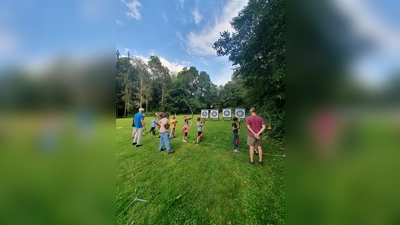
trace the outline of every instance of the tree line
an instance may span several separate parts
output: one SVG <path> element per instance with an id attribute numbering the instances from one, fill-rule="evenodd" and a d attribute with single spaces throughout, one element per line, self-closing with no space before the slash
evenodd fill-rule
<path id="1" fill-rule="evenodd" d="M 284 138 L 285 130 L 285 9 L 284 0 L 274 0 L 264 1 L 250 0 L 247 4 L 231 22 L 235 32 L 221 31 L 219 39 L 215 41 L 213 46 L 218 56 L 228 56 L 234 67 L 231 81 L 223 85 L 212 84 L 209 74 L 205 71 L 198 71 L 194 66 L 183 68 L 177 75 L 171 74 L 167 67 L 163 66 L 158 56 L 150 56 L 147 63 L 136 57 L 120 57 L 117 50 L 116 75 L 116 95 L 117 117 L 129 115 L 137 111 L 137 108 L 142 107 L 147 111 L 167 111 L 171 113 L 186 113 L 197 112 L 205 108 L 209 109 L 236 108 L 240 107 L 248 109 L 254 106 L 258 109 L 258 114 L 269 120 L 266 114 L 270 116 L 273 128 L 271 135 L 278 138 Z"/>

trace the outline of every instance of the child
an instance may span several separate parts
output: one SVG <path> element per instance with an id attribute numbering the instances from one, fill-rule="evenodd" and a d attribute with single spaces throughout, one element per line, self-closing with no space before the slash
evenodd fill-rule
<path id="1" fill-rule="evenodd" d="M 174 115 L 170 121 L 171 130 L 170 134 L 170 138 L 174 138 L 175 136 L 174 137 L 175 133 L 175 129 L 176 125 L 178 122 L 175 118 L 176 118 Z"/>
<path id="2" fill-rule="evenodd" d="M 189 128 L 188 121 L 192 119 L 193 118 L 189 118 L 189 120 L 186 115 L 185 115 L 183 119 L 184 119 L 184 126 L 182 130 L 183 133 L 184 131 L 184 135 L 182 140 L 183 142 L 187 142 L 187 137 L 189 130 Z"/>
<path id="3" fill-rule="evenodd" d="M 238 152 L 238 150 L 237 146 L 239 142 L 238 129 L 241 127 L 237 125 L 236 122 L 238 118 L 234 116 L 232 124 L 233 138 L 233 142 L 234 152 Z"/>
<path id="4" fill-rule="evenodd" d="M 200 116 L 199 118 L 198 116 L 196 125 L 197 127 L 198 135 L 196 143 L 197 146 L 199 146 L 199 142 L 203 134 L 203 131 L 204 121 L 202 122 L 200 122 Z"/>
<path id="5" fill-rule="evenodd" d="M 160 126 L 160 133 L 161 139 L 160 137 L 160 142 L 158 150 L 159 152 L 163 150 L 163 146 L 165 145 L 167 153 L 168 154 L 175 152 L 170 148 L 170 141 L 168 136 L 169 134 L 169 129 L 170 125 L 168 121 L 169 115 L 168 113 L 165 113 L 163 114 L 164 118 L 160 119 L 159 123 L 158 123 Z"/>
<path id="6" fill-rule="evenodd" d="M 155 132 L 155 128 L 157 123 L 156 119 L 156 115 L 153 120 L 151 122 L 151 130 L 150 131 L 154 137 L 156 135 Z"/>

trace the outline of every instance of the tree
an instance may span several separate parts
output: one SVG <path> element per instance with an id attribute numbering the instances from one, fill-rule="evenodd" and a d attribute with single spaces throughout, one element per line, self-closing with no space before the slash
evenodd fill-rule
<path id="1" fill-rule="evenodd" d="M 284 0 L 272 0 L 266 1 L 250 0 L 248 4 L 230 23 L 235 30 L 234 34 L 224 30 L 220 33 L 221 37 L 214 43 L 213 47 L 216 51 L 218 56 L 228 55 L 230 60 L 236 68 L 234 76 L 240 79 L 239 83 L 243 82 L 245 90 L 243 93 L 247 95 L 249 107 L 253 106 L 257 106 L 260 111 L 267 111 L 273 115 L 274 119 L 284 120 L 285 100 L 285 38 L 285 7 Z M 226 91 L 240 88 L 234 82 L 225 85 L 222 98 L 227 98 L 226 101 L 234 101 Z M 276 129 L 275 135 L 282 137 L 284 133 L 285 126 L 283 121 Z"/>
<path id="2" fill-rule="evenodd" d="M 166 91 L 170 88 L 172 83 L 172 79 L 169 73 L 169 69 L 167 67 L 163 66 L 158 56 L 150 56 L 150 61 L 149 59 L 148 65 L 150 69 L 151 78 L 153 81 L 153 95 L 152 99 L 159 104 L 157 104 L 152 105 L 156 108 L 158 108 L 164 111 L 165 108 L 164 103 L 165 95 Z"/>
<path id="3" fill-rule="evenodd" d="M 150 78 L 149 69 L 147 63 L 137 57 L 133 57 L 132 59 L 132 63 L 133 65 L 136 69 L 138 73 L 138 79 L 135 83 L 136 89 L 137 89 L 135 97 L 136 97 L 136 104 L 139 108 L 143 107 L 143 104 L 146 104 L 146 110 L 147 112 L 148 103 L 151 98 L 151 93 Z"/>
<path id="4" fill-rule="evenodd" d="M 119 110 L 122 110 L 122 113 L 125 117 L 132 108 L 132 104 L 133 104 L 131 96 L 133 87 L 133 80 L 135 80 L 135 71 L 130 64 L 129 58 L 125 57 L 121 57 L 117 60 L 116 67 L 117 67 L 116 74 L 116 95 L 117 113 L 117 117 L 119 114 Z"/>

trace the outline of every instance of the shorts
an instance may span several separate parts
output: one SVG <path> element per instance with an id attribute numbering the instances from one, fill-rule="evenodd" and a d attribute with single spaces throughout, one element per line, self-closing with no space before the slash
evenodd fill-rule
<path id="1" fill-rule="evenodd" d="M 132 127 L 132 133 L 135 132 L 136 133 L 137 132 L 137 128 L 136 127 Z"/>
<path id="2" fill-rule="evenodd" d="M 254 137 L 248 136 L 247 139 L 247 145 L 252 146 L 254 146 L 256 143 L 258 146 L 262 146 L 262 138 L 258 139 L 257 139 Z"/>
<path id="3" fill-rule="evenodd" d="M 198 131 L 198 137 L 202 135 L 200 134 L 204 133 L 202 131 Z"/>

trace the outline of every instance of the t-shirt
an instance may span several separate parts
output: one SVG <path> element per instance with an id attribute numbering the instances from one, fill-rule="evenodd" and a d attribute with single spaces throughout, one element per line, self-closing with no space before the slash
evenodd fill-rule
<path id="1" fill-rule="evenodd" d="M 197 120 L 196 126 L 197 124 L 197 131 L 200 132 L 202 131 L 202 123 L 198 121 Z"/>
<path id="2" fill-rule="evenodd" d="M 262 117 L 255 115 L 253 115 L 246 118 L 246 124 L 249 125 L 252 130 L 256 133 L 258 133 L 261 129 L 263 124 L 264 125 L 265 125 L 264 121 Z M 250 131 L 248 131 L 248 136 L 253 137 L 254 137 L 253 133 Z"/>
<path id="3" fill-rule="evenodd" d="M 175 128 L 175 125 L 177 121 L 175 119 L 171 119 L 170 122 L 171 128 Z"/>
<path id="4" fill-rule="evenodd" d="M 164 126 L 166 124 L 168 124 L 168 120 L 167 118 L 163 118 L 159 121 L 160 129 L 159 131 L 162 132 L 168 132 L 167 128 L 166 130 Z"/>
<path id="5" fill-rule="evenodd" d="M 134 115 L 135 127 L 138 128 L 142 128 L 143 126 L 141 120 L 144 120 L 144 115 L 141 113 L 139 112 Z"/>
<path id="6" fill-rule="evenodd" d="M 232 127 L 236 129 L 232 131 L 235 133 L 239 133 L 238 132 L 237 128 L 236 130 L 237 126 L 236 122 L 232 122 Z"/>
<path id="7" fill-rule="evenodd" d="M 157 122 L 154 118 L 151 122 L 151 127 L 156 127 Z"/>

